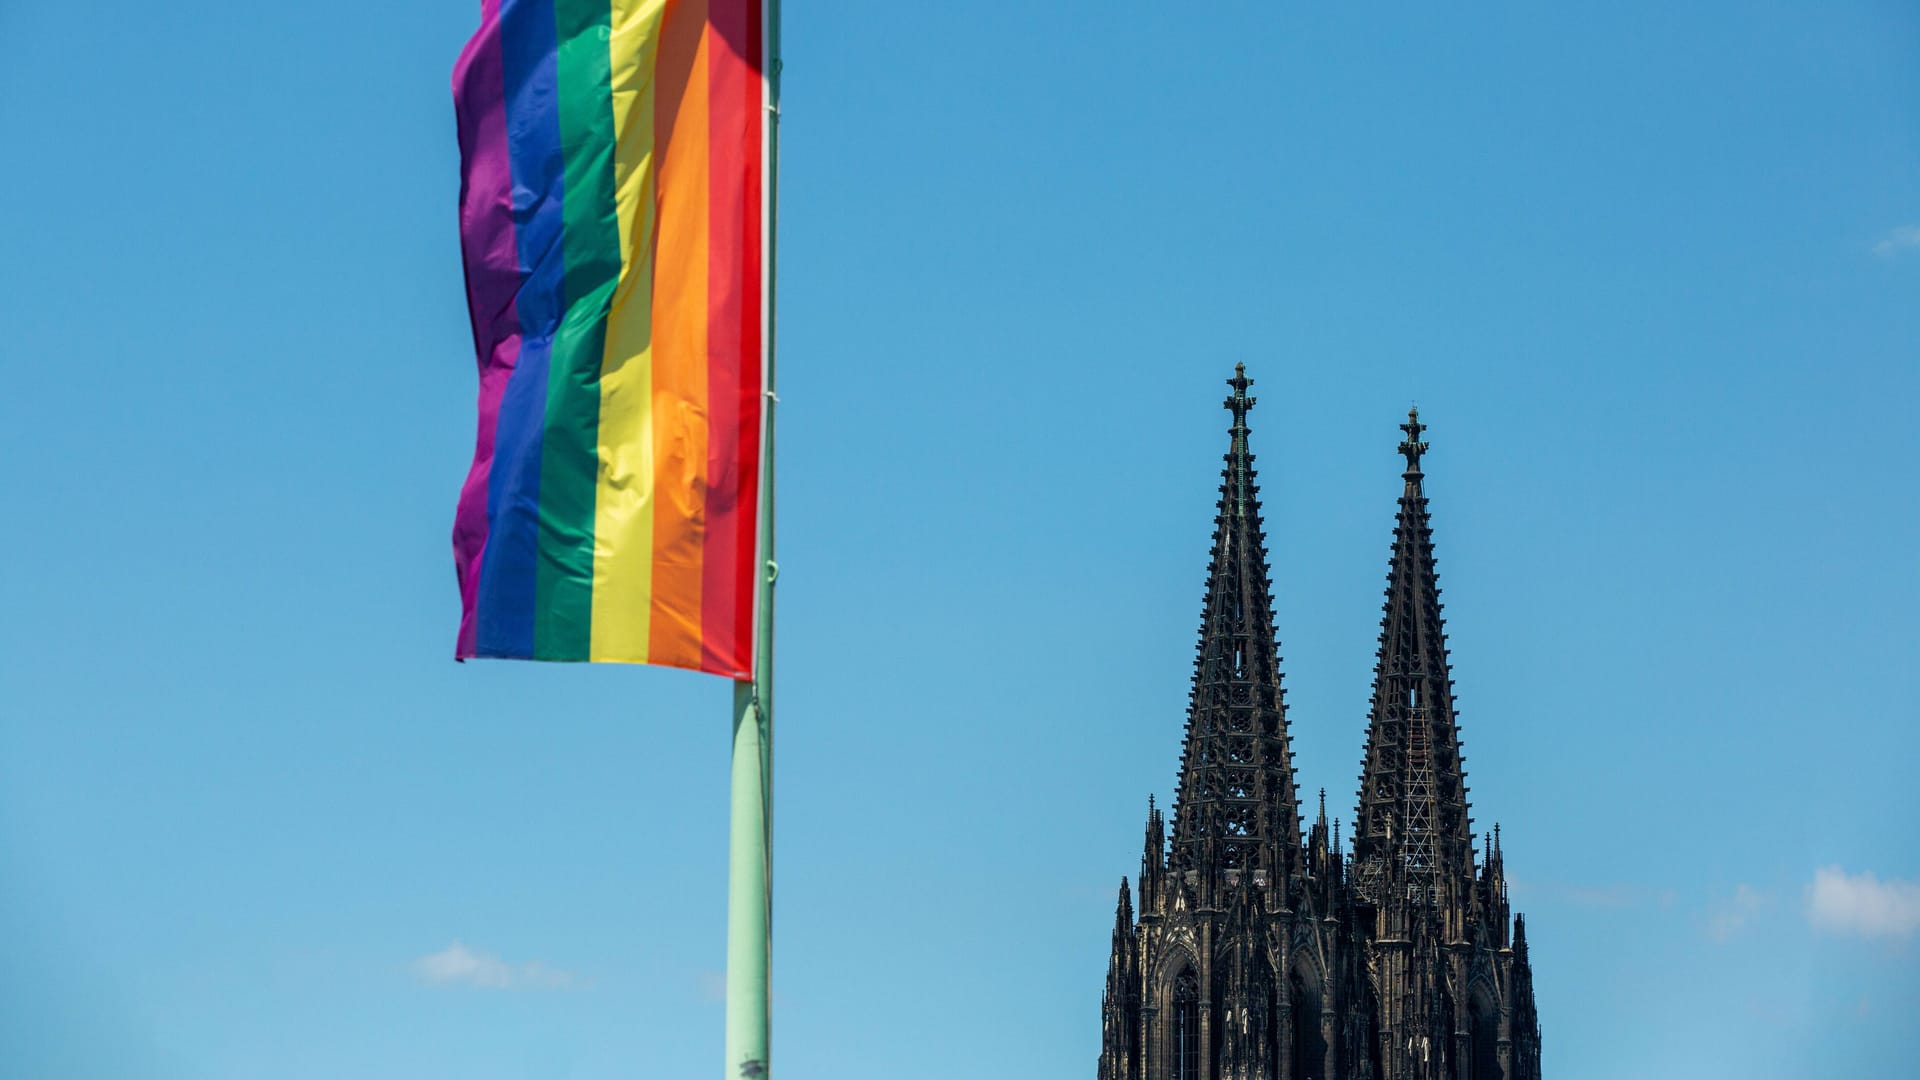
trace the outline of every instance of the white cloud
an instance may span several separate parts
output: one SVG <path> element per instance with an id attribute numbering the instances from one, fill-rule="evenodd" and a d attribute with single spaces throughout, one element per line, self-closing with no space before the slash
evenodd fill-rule
<path id="1" fill-rule="evenodd" d="M 524 965 L 515 973 L 514 986 L 536 989 L 569 989 L 579 984 L 579 979 L 574 973 L 553 968 L 537 960 Z"/>
<path id="2" fill-rule="evenodd" d="M 1893 880 L 1883 882 L 1870 872 L 1849 875 L 1838 865 L 1818 869 L 1807 891 L 1809 921 L 1817 928 L 1831 932 L 1873 938 L 1911 939 L 1920 928 L 1920 882 Z"/>
<path id="3" fill-rule="evenodd" d="M 1706 932 L 1712 940 L 1723 943 L 1730 940 L 1743 929 L 1762 911 L 1772 903 L 1772 896 L 1743 883 L 1738 885 L 1730 899 L 1718 905 L 1708 914 Z"/>
<path id="4" fill-rule="evenodd" d="M 445 949 L 419 958 L 410 965 L 417 978 L 428 984 L 443 986 L 466 986 L 488 989 L 566 989 L 577 983 L 575 974 L 553 968 L 538 960 L 515 966 L 492 954 L 471 949 L 456 939 Z"/>
<path id="5" fill-rule="evenodd" d="M 1906 225 L 1895 228 L 1884 238 L 1874 245 L 1875 254 L 1889 259 L 1905 249 L 1920 247 L 1920 226 Z"/>

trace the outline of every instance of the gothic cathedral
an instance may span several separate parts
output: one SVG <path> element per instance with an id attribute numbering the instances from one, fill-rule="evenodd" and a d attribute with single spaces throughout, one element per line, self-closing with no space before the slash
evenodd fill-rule
<path id="1" fill-rule="evenodd" d="M 1098 1080 L 1539 1080 L 1539 1038 L 1523 918 L 1509 915 L 1498 829 L 1475 850 L 1422 475 L 1423 424 L 1410 412 L 1400 449 L 1405 461 L 1351 851 L 1328 825 L 1323 789 L 1317 819 L 1303 831 L 1283 693 L 1262 522 L 1248 437 L 1249 380 L 1240 366 L 1230 383 L 1231 426 L 1171 829 L 1149 799 L 1136 914 L 1128 883 L 1121 882 L 1103 1007 Z"/>

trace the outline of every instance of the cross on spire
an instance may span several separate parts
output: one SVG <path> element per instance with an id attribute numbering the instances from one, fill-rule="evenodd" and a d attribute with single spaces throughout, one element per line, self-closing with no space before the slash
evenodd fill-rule
<path id="1" fill-rule="evenodd" d="M 1414 406 L 1409 409 L 1408 422 L 1398 426 L 1409 437 L 1399 445 L 1398 449 L 1407 459 L 1407 475 L 1417 475 L 1421 473 L 1420 462 L 1421 457 L 1429 448 L 1429 444 L 1420 440 L 1420 436 L 1428 427 L 1419 421 L 1418 408 Z"/>
<path id="2" fill-rule="evenodd" d="M 1222 405 L 1233 414 L 1233 425 L 1229 432 L 1232 439 L 1229 458 L 1233 474 L 1235 505 L 1234 512 L 1237 517 L 1245 517 L 1249 428 L 1247 424 L 1247 414 L 1256 403 L 1256 399 L 1248 396 L 1246 392 L 1254 381 L 1246 376 L 1244 363 L 1236 363 L 1235 376 L 1227 381 L 1234 392 Z"/>
<path id="3" fill-rule="evenodd" d="M 1236 363 L 1235 376 L 1227 381 L 1234 391 L 1233 396 L 1226 399 L 1223 406 L 1234 413 L 1234 425 L 1233 432 L 1236 438 L 1243 440 L 1248 432 L 1246 425 L 1246 413 L 1256 404 L 1256 399 L 1247 396 L 1246 391 L 1255 381 L 1245 376 L 1245 363 Z"/>

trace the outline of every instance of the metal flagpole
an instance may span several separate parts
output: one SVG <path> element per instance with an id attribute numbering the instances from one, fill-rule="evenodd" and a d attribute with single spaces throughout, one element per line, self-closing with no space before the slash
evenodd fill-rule
<path id="1" fill-rule="evenodd" d="M 774 377 L 774 310 L 780 58 L 779 0 L 763 0 L 765 95 L 764 260 L 763 305 L 766 354 L 758 545 L 764 563 L 757 581 L 754 679 L 735 681 L 730 814 L 725 1049 L 725 1080 L 766 1080 L 770 1073 L 771 835 L 773 679 L 773 599 L 777 565 L 774 555 L 774 416 L 778 402 Z"/>

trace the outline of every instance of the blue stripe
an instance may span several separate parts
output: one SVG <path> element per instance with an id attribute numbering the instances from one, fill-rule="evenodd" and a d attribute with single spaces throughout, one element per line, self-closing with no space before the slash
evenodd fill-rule
<path id="1" fill-rule="evenodd" d="M 533 658 L 542 442 L 552 342 L 564 310 L 563 177 L 557 86 L 557 43 L 552 0 L 504 0 L 500 20 L 513 203 L 522 283 L 516 305 L 524 334 L 520 354 L 501 401 L 489 491 L 489 537 L 480 573 L 475 649 L 480 656 Z"/>

